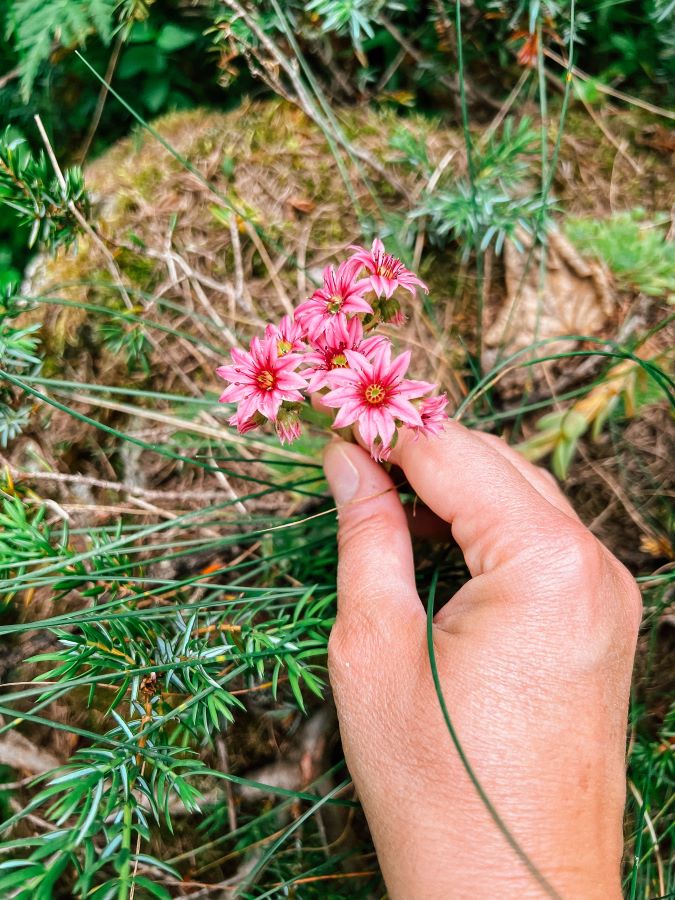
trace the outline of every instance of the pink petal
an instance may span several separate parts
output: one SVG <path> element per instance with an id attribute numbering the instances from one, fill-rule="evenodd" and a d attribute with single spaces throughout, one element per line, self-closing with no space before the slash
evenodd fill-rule
<path id="1" fill-rule="evenodd" d="M 381 276 L 377 275 L 372 275 L 370 278 L 370 282 L 375 293 L 379 296 L 386 294 L 386 285 L 384 280 Z"/>
<path id="2" fill-rule="evenodd" d="M 330 370 L 330 375 L 332 383 L 339 389 L 346 389 L 350 395 L 353 395 L 358 386 L 359 379 L 355 372 L 345 368 L 337 368 Z"/>
<path id="3" fill-rule="evenodd" d="M 250 355 L 244 351 L 234 346 L 231 351 L 231 355 L 233 360 L 240 365 L 242 365 L 249 361 Z"/>
<path id="4" fill-rule="evenodd" d="M 331 391 L 322 398 L 322 402 L 329 407 L 338 407 L 354 399 L 354 392 L 350 388 L 339 387 L 336 389 Z"/>
<path id="5" fill-rule="evenodd" d="M 318 371 L 312 374 L 309 381 L 306 389 L 308 393 L 313 393 L 329 385 L 327 375 L 329 374 L 325 371 Z"/>
<path id="6" fill-rule="evenodd" d="M 377 433 L 377 427 L 372 414 L 373 410 L 365 410 L 358 420 L 358 424 L 359 430 L 364 441 L 371 446 L 371 455 L 373 452 L 373 447 Z"/>
<path id="7" fill-rule="evenodd" d="M 216 374 L 221 378 L 228 381 L 233 382 L 237 381 L 241 373 L 233 366 L 230 365 L 226 366 L 222 366 L 216 369 Z"/>
<path id="8" fill-rule="evenodd" d="M 374 353 L 372 359 L 372 375 L 373 379 L 379 381 L 387 378 L 388 373 L 391 363 L 391 358 L 392 346 L 390 341 L 385 341 Z"/>
<path id="9" fill-rule="evenodd" d="M 241 400 L 236 415 L 239 423 L 244 422 L 252 417 L 259 410 L 258 397 L 254 395 Z"/>
<path id="10" fill-rule="evenodd" d="M 357 348 L 359 352 L 368 357 L 375 352 L 382 342 L 388 340 L 384 336 L 378 335 L 373 335 L 373 336 L 365 338 L 361 341 Z"/>
<path id="11" fill-rule="evenodd" d="M 338 412 L 333 423 L 333 428 L 340 428 L 350 426 L 359 419 L 361 406 L 355 401 L 350 402 L 341 407 Z"/>
<path id="12" fill-rule="evenodd" d="M 293 372 L 282 372 L 277 375 L 277 386 L 282 390 L 303 390 L 306 386 L 306 381 L 300 374 Z"/>
<path id="13" fill-rule="evenodd" d="M 397 280 L 383 277 L 381 279 L 385 296 L 388 300 L 392 296 L 397 286 Z"/>
<path id="14" fill-rule="evenodd" d="M 341 308 L 343 312 L 353 314 L 362 313 L 369 314 L 373 313 L 373 308 L 363 297 L 354 296 L 345 300 Z"/>
<path id="15" fill-rule="evenodd" d="M 405 351 L 390 363 L 389 374 L 395 381 L 399 381 L 402 379 L 410 364 L 411 355 L 411 351 Z"/>
<path id="16" fill-rule="evenodd" d="M 362 353 L 353 350 L 345 349 L 344 354 L 351 368 L 356 372 L 365 374 L 371 379 L 373 376 L 374 367 Z"/>
<path id="17" fill-rule="evenodd" d="M 260 410 L 266 417 L 272 420 L 276 418 L 277 414 L 282 402 L 283 398 L 280 393 L 275 390 L 267 392 L 260 402 Z"/>
<path id="18" fill-rule="evenodd" d="M 247 395 L 249 391 L 249 387 L 245 385 L 232 384 L 226 388 L 220 396 L 219 401 L 225 403 L 238 401 Z"/>
<path id="19" fill-rule="evenodd" d="M 422 419 L 417 409 L 408 401 L 400 397 L 396 397 L 389 400 L 388 406 L 391 411 L 396 417 L 406 424 L 412 426 L 420 426 L 422 423 Z"/>
<path id="20" fill-rule="evenodd" d="M 436 385 L 423 381 L 414 381 L 406 379 L 402 381 L 398 387 L 397 391 L 399 395 L 408 399 L 416 399 L 428 393 L 434 389 Z"/>
<path id="21" fill-rule="evenodd" d="M 381 407 L 374 410 L 374 418 L 377 425 L 378 431 L 384 445 L 389 445 L 394 435 L 396 429 L 394 420 L 391 414 L 385 409 Z"/>

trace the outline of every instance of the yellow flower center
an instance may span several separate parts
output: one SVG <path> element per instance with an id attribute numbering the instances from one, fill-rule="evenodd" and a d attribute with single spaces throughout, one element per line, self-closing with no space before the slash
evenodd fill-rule
<path id="1" fill-rule="evenodd" d="M 378 405 L 384 401 L 386 392 L 382 385 L 378 384 L 370 384 L 365 390 L 365 398 L 367 402 L 373 405 Z"/>
<path id="2" fill-rule="evenodd" d="M 404 267 L 399 259 L 389 254 L 386 254 L 376 261 L 376 274 L 388 279 L 393 279 L 397 277 Z"/>
<path id="3" fill-rule="evenodd" d="M 284 339 L 280 339 L 277 343 L 278 355 L 280 356 L 284 356 L 290 352 L 292 348 L 292 344 L 288 341 Z"/>
<path id="4" fill-rule="evenodd" d="M 332 357 L 330 365 L 331 365 L 331 368 L 341 368 L 348 367 L 348 363 L 346 357 L 343 353 L 337 353 Z"/>
<path id="5" fill-rule="evenodd" d="M 272 390 L 275 384 L 275 377 L 273 373 L 267 370 L 265 370 L 258 375 L 256 380 L 259 386 L 262 390 Z"/>
<path id="6" fill-rule="evenodd" d="M 329 300 L 327 304 L 327 309 L 329 313 L 333 314 L 337 314 L 340 310 L 343 303 L 343 298 L 337 295 L 333 295 Z"/>

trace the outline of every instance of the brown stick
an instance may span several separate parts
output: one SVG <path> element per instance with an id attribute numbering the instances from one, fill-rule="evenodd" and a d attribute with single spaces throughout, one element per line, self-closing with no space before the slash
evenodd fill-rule
<path id="1" fill-rule="evenodd" d="M 89 151 L 100 122 L 109 91 L 109 86 L 113 77 L 124 41 L 123 33 L 119 32 L 116 40 L 113 49 L 104 78 L 104 83 L 101 87 L 93 117 L 91 122 L 83 145 L 79 155 L 79 164 L 83 165 Z"/>

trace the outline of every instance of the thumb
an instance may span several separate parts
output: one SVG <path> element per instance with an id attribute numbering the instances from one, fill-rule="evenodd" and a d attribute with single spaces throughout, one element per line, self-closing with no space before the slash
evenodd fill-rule
<path id="1" fill-rule="evenodd" d="M 326 477 L 338 507 L 338 620 L 340 627 L 360 631 L 364 628 L 388 631 L 403 627 L 424 614 L 416 589 L 411 540 L 404 511 L 390 476 L 361 447 L 338 440 L 328 444 L 324 459 Z"/>

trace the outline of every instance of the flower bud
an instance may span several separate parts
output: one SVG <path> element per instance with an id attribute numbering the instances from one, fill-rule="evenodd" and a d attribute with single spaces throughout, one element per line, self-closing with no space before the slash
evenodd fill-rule
<path id="1" fill-rule="evenodd" d="M 288 405 L 283 404 L 278 413 L 274 424 L 278 436 L 282 444 L 290 444 L 300 436 L 301 432 L 299 409 L 297 404 Z"/>

